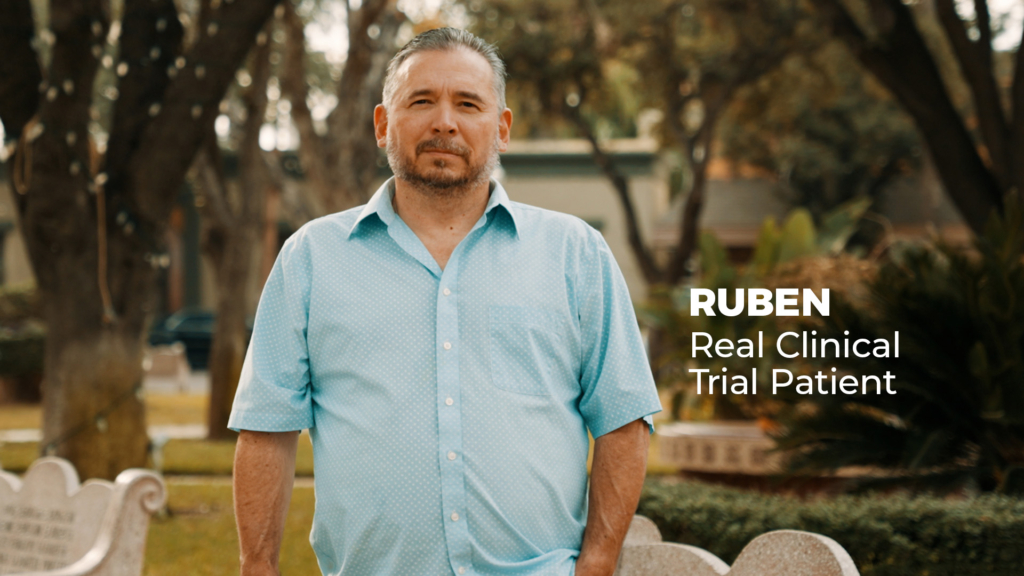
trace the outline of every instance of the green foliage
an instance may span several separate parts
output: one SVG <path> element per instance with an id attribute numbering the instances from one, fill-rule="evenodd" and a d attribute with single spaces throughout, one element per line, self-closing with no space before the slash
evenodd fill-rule
<path id="1" fill-rule="evenodd" d="M 542 138 L 578 136 L 576 129 L 565 118 L 565 104 L 576 105 L 602 138 L 636 136 L 641 129 L 637 117 L 641 110 L 657 110 L 663 121 L 666 114 L 679 114 L 691 138 L 702 128 L 708 108 L 720 106 L 720 99 L 776 61 L 764 55 L 774 54 L 799 41 L 810 19 L 798 0 L 779 0 L 768 3 L 724 3 L 711 0 L 662 0 L 634 3 L 600 0 L 583 4 L 568 0 L 489 0 L 466 3 L 470 30 L 498 46 L 510 73 L 507 88 L 509 104 L 516 114 L 513 137 Z M 676 146 L 663 123 L 657 131 L 669 147 Z"/>
<path id="2" fill-rule="evenodd" d="M 673 401 L 673 417 L 689 419 L 730 419 L 766 415 L 766 410 L 771 412 L 769 379 L 772 367 L 780 367 L 784 360 L 774 356 L 774 341 L 781 325 L 780 320 L 774 317 L 748 315 L 745 311 L 737 316 L 690 316 L 690 288 L 684 287 L 669 293 L 657 294 L 640 312 L 641 320 L 662 330 L 666 352 L 655 360 L 668 376 L 658 384 L 663 387 L 670 386 L 676 388 L 676 397 Z M 856 199 L 838 207 L 827 214 L 820 229 L 815 226 L 808 211 L 801 209 L 792 210 L 780 229 L 771 216 L 764 220 L 750 264 L 741 269 L 730 263 L 725 249 L 711 233 L 703 233 L 700 238 L 701 275 L 696 287 L 727 291 L 729 305 L 734 306 L 734 289 L 763 286 L 778 271 L 779 266 L 802 258 L 837 255 L 841 251 L 870 203 L 870 199 Z M 732 374 L 751 375 L 753 367 L 758 369 L 759 395 L 697 395 L 694 382 L 687 370 L 696 363 L 718 375 L 724 367 Z M 695 356 L 691 345 L 693 332 L 709 333 L 715 340 L 726 338 L 733 341 L 743 338 L 757 341 L 759 331 L 764 333 L 764 356 L 757 358 L 708 358 Z"/>
<path id="3" fill-rule="evenodd" d="M 778 250 L 778 261 L 784 262 L 811 255 L 816 252 L 817 236 L 813 220 L 809 211 L 804 208 L 797 208 L 792 211 L 784 224 Z"/>
<path id="4" fill-rule="evenodd" d="M 0 290 L 0 326 L 13 327 L 35 320 L 41 320 L 42 316 L 41 300 L 37 290 L 33 285 L 1 285 Z"/>
<path id="5" fill-rule="evenodd" d="M 854 56 L 837 41 L 821 38 L 816 49 L 793 54 L 780 66 L 740 90 L 735 102 L 719 127 L 725 157 L 778 175 L 781 188 L 793 205 L 807 207 L 818 222 L 824 212 L 854 197 L 878 198 L 884 186 L 899 176 L 913 172 L 921 162 L 922 146 L 912 120 L 892 97 L 859 66 Z"/>
<path id="6" fill-rule="evenodd" d="M 928 488 L 951 489 L 967 485 L 982 490 L 1024 493 L 1024 259 L 1024 212 L 1017 197 L 1009 197 L 1004 216 L 992 218 L 983 237 L 976 239 L 974 254 L 940 243 L 903 246 L 880 268 L 865 302 L 854 304 L 840 297 L 833 299 L 831 313 L 817 329 L 820 337 L 859 339 L 893 338 L 899 332 L 899 358 L 840 358 L 821 361 L 855 375 L 893 373 L 895 394 L 817 395 L 792 400 L 792 407 L 785 411 L 783 432 L 778 439 L 780 448 L 794 450 L 790 466 L 793 471 L 813 472 L 857 465 L 886 469 L 887 478 L 869 483 L 895 482 Z"/>
<path id="7" fill-rule="evenodd" d="M 696 483 L 647 481 L 637 513 L 650 517 L 659 527 L 664 540 L 694 545 L 708 550 L 731 564 L 745 544 L 757 536 L 771 530 L 794 529 L 819 533 L 833 538 L 849 552 L 862 576 L 895 576 L 918 575 L 941 576 L 1017 576 L 1024 563 L 1024 501 L 1006 496 L 988 495 L 962 500 L 951 500 L 932 497 L 880 496 L 846 496 L 808 502 L 785 496 L 772 496 Z"/>
<path id="8" fill-rule="evenodd" d="M 471 31 L 498 46 L 508 71 L 507 100 L 515 115 L 513 138 L 561 138 L 577 136 L 576 128 L 563 117 L 564 104 L 572 97 L 577 104 L 586 93 L 585 114 L 592 119 L 598 134 L 603 137 L 619 137 L 635 135 L 635 119 L 639 109 L 637 98 L 643 87 L 636 69 L 620 58 L 603 58 L 593 50 L 582 49 L 593 42 L 591 27 L 578 2 L 567 0 L 490 0 L 468 3 Z"/>

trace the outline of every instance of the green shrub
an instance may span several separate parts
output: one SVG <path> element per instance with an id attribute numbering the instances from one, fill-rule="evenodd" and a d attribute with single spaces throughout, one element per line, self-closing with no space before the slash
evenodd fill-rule
<path id="1" fill-rule="evenodd" d="M 1024 495 L 1024 206 L 1016 195 L 1007 198 L 1003 216 L 993 216 L 971 252 L 938 242 L 895 246 L 868 286 L 869 297 L 858 303 L 836 295 L 830 314 L 817 326 L 818 338 L 892 340 L 899 333 L 899 357 L 844 357 L 821 360 L 823 370 L 832 365 L 844 373 L 879 376 L 891 372 L 893 394 L 876 394 L 874 390 L 852 395 L 778 395 L 792 402 L 792 410 L 781 411 L 778 447 L 789 452 L 789 470 L 808 475 L 855 465 L 887 470 L 888 476 L 871 478 L 865 484 L 896 484 L 932 490 L 955 490 L 963 487 Z"/>
<path id="2" fill-rule="evenodd" d="M 657 330 L 652 350 L 659 388 L 673 391 L 670 413 L 675 420 L 747 419 L 772 415 L 775 411 L 770 392 L 771 369 L 789 363 L 774 354 L 774 340 L 792 321 L 772 316 L 753 316 L 744 311 L 736 316 L 690 316 L 691 286 L 684 285 L 670 289 L 655 287 L 647 303 L 637 311 L 641 322 Z M 741 268 L 732 263 L 724 246 L 709 232 L 702 233 L 699 241 L 700 279 L 693 287 L 727 291 L 729 306 L 735 306 L 735 289 L 767 286 L 789 275 L 802 264 L 810 260 L 839 257 L 871 202 L 870 198 L 859 198 L 840 205 L 825 216 L 820 227 L 816 227 L 810 212 L 800 207 L 791 211 L 780 227 L 770 215 L 762 224 L 751 261 Z M 759 394 L 696 394 L 696 379 L 687 371 L 696 365 L 709 369 L 713 375 L 726 367 L 731 373 L 748 375 L 757 367 L 759 376 L 751 385 L 761 390 Z M 715 340 L 728 339 L 734 342 L 741 338 L 757 341 L 759 333 L 764 333 L 764 355 L 756 358 L 745 358 L 738 355 L 709 359 L 691 349 L 693 332 L 708 333 Z"/>
<path id="3" fill-rule="evenodd" d="M 38 291 L 32 286 L 0 286 L 0 401 L 38 402 L 40 398 L 39 384 L 43 371 L 44 357 L 45 329 L 42 320 L 42 309 Z"/>
<path id="4" fill-rule="evenodd" d="M 1008 496 L 988 494 L 965 500 L 942 499 L 930 496 L 841 496 L 829 499 L 806 501 L 791 497 L 767 495 L 691 482 L 669 482 L 650 480 L 646 484 L 637 513 L 648 517 L 658 525 L 665 541 L 685 543 L 704 548 L 731 564 L 745 545 L 758 535 L 777 529 L 798 529 L 826 535 L 840 543 L 850 554 L 863 576 L 903 576 L 907 575 L 950 576 L 1007 576 L 1024 574 L 1024 500 Z"/>
<path id="5" fill-rule="evenodd" d="M 0 286 L 0 326 L 12 327 L 21 325 L 29 321 L 40 321 L 43 315 L 42 305 L 38 290 L 33 285 L 27 284 L 22 285 Z"/>
<path id="6" fill-rule="evenodd" d="M 42 329 L 26 329 L 15 331 L 0 328 L 0 376 L 15 377 L 24 377 L 42 374 L 45 333 Z"/>

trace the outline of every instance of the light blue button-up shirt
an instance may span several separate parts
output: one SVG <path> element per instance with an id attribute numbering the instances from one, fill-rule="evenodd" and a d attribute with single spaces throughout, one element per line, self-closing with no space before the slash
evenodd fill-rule
<path id="1" fill-rule="evenodd" d="M 501 185 L 493 182 L 485 213 L 455 249 L 443 270 L 393 208 L 393 180 L 387 181 L 366 205 L 307 223 L 284 244 L 263 291 L 229 424 L 230 428 L 264 431 L 309 430 L 313 444 L 316 504 L 311 541 L 324 575 L 391 576 L 479 575 L 483 576 L 572 575 L 586 521 L 588 429 L 595 438 L 661 409 L 625 282 L 602 236 L 578 218 L 510 201 Z"/>

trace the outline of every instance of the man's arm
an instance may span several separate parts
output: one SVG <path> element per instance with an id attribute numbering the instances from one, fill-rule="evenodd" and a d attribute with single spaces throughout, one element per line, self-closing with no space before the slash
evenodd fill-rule
<path id="1" fill-rule="evenodd" d="M 588 517 L 581 552 L 576 565 L 575 576 L 611 576 L 615 569 L 622 544 L 637 506 L 645 475 L 649 441 L 649 427 L 644 420 L 636 420 L 611 432 L 606 433 L 595 440 L 590 486 Z"/>
<path id="2" fill-rule="evenodd" d="M 237 441 L 233 475 L 234 507 L 239 537 L 241 576 L 277 576 L 279 555 L 285 519 L 293 488 L 297 446 L 299 431 L 285 432 L 259 432 L 242 430 Z"/>

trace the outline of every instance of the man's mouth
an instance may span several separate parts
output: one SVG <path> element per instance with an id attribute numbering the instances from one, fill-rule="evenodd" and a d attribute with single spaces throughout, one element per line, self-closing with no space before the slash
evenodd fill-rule
<path id="1" fill-rule="evenodd" d="M 465 158 L 468 153 L 467 149 L 453 142 L 448 142 L 437 139 L 421 142 L 417 148 L 417 154 L 431 154 L 444 157 L 454 157 Z"/>

